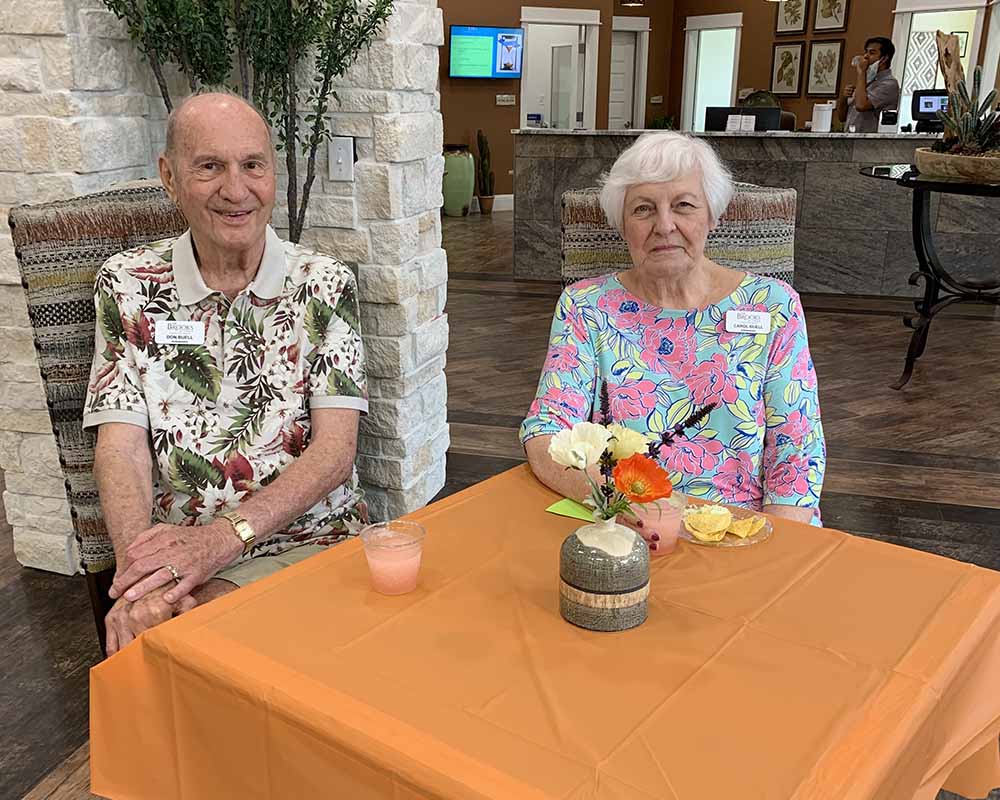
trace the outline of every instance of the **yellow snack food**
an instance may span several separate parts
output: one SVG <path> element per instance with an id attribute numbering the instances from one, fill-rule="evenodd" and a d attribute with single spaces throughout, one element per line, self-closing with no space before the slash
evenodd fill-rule
<path id="1" fill-rule="evenodd" d="M 728 528 L 726 532 L 737 536 L 742 539 L 751 535 L 751 527 L 754 521 L 754 517 L 750 517 L 743 519 L 734 519 Z"/>
<path id="2" fill-rule="evenodd" d="M 733 520 L 731 512 L 726 507 L 715 505 L 693 507 L 685 514 L 684 523 L 688 531 L 697 539 L 708 542 L 716 542 L 723 539 Z"/>

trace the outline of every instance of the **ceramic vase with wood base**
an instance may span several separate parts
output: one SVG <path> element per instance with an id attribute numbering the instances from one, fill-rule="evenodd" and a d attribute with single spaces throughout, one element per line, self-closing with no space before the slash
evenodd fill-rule
<path id="1" fill-rule="evenodd" d="M 635 531 L 610 519 L 582 526 L 564 541 L 560 553 L 560 612 L 564 619 L 580 627 L 596 631 L 621 631 L 638 626 L 646 620 L 649 588 L 649 551 L 646 542 Z"/>

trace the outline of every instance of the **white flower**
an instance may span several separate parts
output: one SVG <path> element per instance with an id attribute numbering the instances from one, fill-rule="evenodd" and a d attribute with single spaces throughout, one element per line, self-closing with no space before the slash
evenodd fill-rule
<path id="1" fill-rule="evenodd" d="M 576 424 L 570 429 L 561 431 L 552 438 L 549 447 L 548 453 L 556 463 L 568 467 L 583 470 L 598 463 L 599 458 L 608 445 L 611 435 L 607 428 L 593 423 L 582 422 Z"/>
<path id="2" fill-rule="evenodd" d="M 193 395 L 173 380 L 165 379 L 157 389 L 155 401 L 160 416 L 165 424 L 182 424 L 190 415 L 193 398 Z"/>
<path id="3" fill-rule="evenodd" d="M 647 453 L 650 440 L 644 435 L 620 424 L 614 423 L 607 427 L 613 437 L 610 446 L 613 458 L 617 461 L 626 459 L 638 453 Z"/>
<path id="4" fill-rule="evenodd" d="M 230 478 L 226 482 L 222 487 L 206 486 L 201 492 L 204 508 L 204 513 L 214 516 L 237 508 L 240 501 L 247 492 L 236 490 Z"/>

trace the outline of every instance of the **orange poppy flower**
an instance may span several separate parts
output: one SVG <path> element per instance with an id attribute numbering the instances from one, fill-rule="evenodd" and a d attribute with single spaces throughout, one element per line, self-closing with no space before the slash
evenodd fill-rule
<path id="1" fill-rule="evenodd" d="M 672 486 L 666 472 L 649 458 L 641 454 L 637 454 L 618 462 L 614 468 L 613 475 L 616 488 L 632 502 L 639 503 L 647 503 L 668 497 L 672 494 Z"/>

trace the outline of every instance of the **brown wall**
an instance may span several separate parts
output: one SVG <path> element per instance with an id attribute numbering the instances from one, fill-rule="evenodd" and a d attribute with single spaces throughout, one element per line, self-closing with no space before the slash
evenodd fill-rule
<path id="1" fill-rule="evenodd" d="M 817 0 L 808 0 L 808 27 L 804 34 L 775 34 L 776 5 L 759 0 L 675 0 L 670 91 L 670 107 L 679 125 L 683 83 L 684 27 L 688 16 L 724 13 L 743 12 L 743 23 L 738 88 L 770 89 L 772 47 L 775 42 L 789 42 L 842 39 L 846 41 L 842 63 L 841 92 L 847 84 L 855 82 L 855 70 L 850 65 L 851 57 L 863 52 L 865 40 L 873 35 L 891 38 L 895 0 L 851 0 L 848 15 L 848 31 L 839 33 L 811 32 Z M 802 92 L 798 98 L 782 98 L 783 108 L 796 114 L 800 129 L 812 116 L 812 105 L 825 99 L 805 97 L 808 43 L 803 52 Z M 897 78 L 902 74 L 902 64 L 894 61 L 892 66 Z"/>
<path id="2" fill-rule="evenodd" d="M 597 129 L 607 128 L 610 71 L 612 16 L 647 16 L 651 18 L 650 63 L 646 96 L 664 95 L 668 94 L 673 0 L 654 0 L 644 8 L 622 8 L 617 0 L 487 0 L 483 2 L 468 0 L 438 0 L 443 12 L 446 42 L 440 51 L 440 89 L 445 143 L 467 143 L 475 149 L 476 130 L 482 127 L 490 143 L 496 180 L 496 194 L 511 194 L 514 182 L 509 172 L 513 167 L 513 138 L 510 131 L 520 125 L 520 80 L 452 79 L 448 77 L 449 52 L 448 35 L 450 25 L 485 25 L 503 27 L 519 27 L 521 5 L 567 8 L 598 9 L 601 13 L 598 62 L 597 111 Z M 517 102 L 515 106 L 496 106 L 496 94 L 514 94 Z M 647 118 L 664 113 L 667 106 L 647 105 Z"/>

